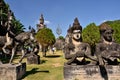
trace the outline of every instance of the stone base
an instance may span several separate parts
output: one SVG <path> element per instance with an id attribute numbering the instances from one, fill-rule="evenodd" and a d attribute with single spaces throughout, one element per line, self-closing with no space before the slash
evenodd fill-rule
<path id="1" fill-rule="evenodd" d="M 9 64 L 1 64 L 0 67 L 0 80 L 20 80 L 26 72 L 26 63 L 23 63 L 19 64 L 13 64 L 15 65 Z"/>
<path id="2" fill-rule="evenodd" d="M 94 65 L 64 65 L 64 80 L 120 80 L 120 65 L 115 65 L 117 66 L 113 65 L 108 65 L 105 67 L 101 67 Z"/>
<path id="3" fill-rule="evenodd" d="M 27 59 L 27 64 L 40 64 L 40 56 L 38 55 L 32 54 L 28 56 Z"/>

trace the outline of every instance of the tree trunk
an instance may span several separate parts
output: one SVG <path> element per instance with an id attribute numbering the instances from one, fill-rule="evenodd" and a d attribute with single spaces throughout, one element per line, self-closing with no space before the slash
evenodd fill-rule
<path id="1" fill-rule="evenodd" d="M 47 47 L 46 46 L 42 46 L 42 49 L 43 57 L 46 57 Z"/>

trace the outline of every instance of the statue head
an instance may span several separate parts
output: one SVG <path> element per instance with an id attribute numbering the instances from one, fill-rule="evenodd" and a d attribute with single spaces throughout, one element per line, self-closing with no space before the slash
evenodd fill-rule
<path id="1" fill-rule="evenodd" d="M 79 22 L 77 18 L 76 19 L 75 17 L 74 22 L 72 26 L 70 25 L 69 24 L 69 29 L 67 31 L 67 35 L 65 39 L 65 42 L 68 43 L 72 43 L 72 39 L 75 41 L 82 41 L 82 27 Z"/>
<path id="2" fill-rule="evenodd" d="M 68 33 L 70 33 L 72 38 L 77 41 L 82 41 L 82 27 L 79 22 L 77 18 L 75 18 L 74 21 L 73 26 L 68 29 Z"/>
<path id="3" fill-rule="evenodd" d="M 108 25 L 106 23 L 102 23 L 104 24 L 101 24 L 99 28 L 100 28 L 100 32 L 102 40 L 109 41 L 107 42 L 112 42 L 113 40 L 113 32 L 114 32 L 112 28 Z"/>

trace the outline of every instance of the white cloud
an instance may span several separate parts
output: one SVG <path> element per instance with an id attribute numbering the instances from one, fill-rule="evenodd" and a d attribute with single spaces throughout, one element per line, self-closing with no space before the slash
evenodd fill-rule
<path id="1" fill-rule="evenodd" d="M 50 21 L 46 20 L 45 19 L 44 24 L 48 25 L 49 23 L 50 25 Z"/>
<path id="2" fill-rule="evenodd" d="M 44 24 L 46 24 L 47 25 L 51 23 L 50 21 L 46 20 L 45 19 Z M 35 25 L 40 23 L 39 19 L 38 21 L 37 19 L 34 23 Z"/>
<path id="3" fill-rule="evenodd" d="M 113 21 L 110 19 L 104 19 L 106 20 L 102 20 L 100 23 L 100 24 L 105 22 L 108 21 Z"/>
<path id="4" fill-rule="evenodd" d="M 100 22 L 102 22 L 102 23 L 107 21 L 108 20 L 104 20 Z"/>
<path id="5" fill-rule="evenodd" d="M 95 24 L 99 25 L 109 20 L 105 19 L 101 21 L 100 21 L 97 23 Z"/>

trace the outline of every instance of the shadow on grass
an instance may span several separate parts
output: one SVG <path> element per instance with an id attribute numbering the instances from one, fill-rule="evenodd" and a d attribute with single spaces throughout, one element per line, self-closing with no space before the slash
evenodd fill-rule
<path id="1" fill-rule="evenodd" d="M 46 63 L 47 60 L 42 60 L 41 59 L 40 64 Z"/>
<path id="2" fill-rule="evenodd" d="M 33 68 L 32 70 L 28 71 L 26 71 L 25 75 L 21 78 L 23 79 L 29 75 L 35 74 L 41 72 L 45 73 L 49 73 L 49 71 L 48 70 L 36 71 L 40 68 Z"/>
<path id="3" fill-rule="evenodd" d="M 54 58 L 61 57 L 61 55 L 47 55 L 46 58 Z"/>

